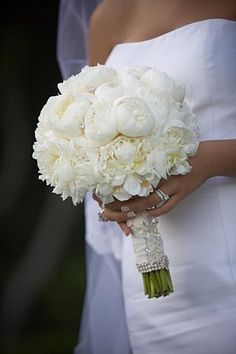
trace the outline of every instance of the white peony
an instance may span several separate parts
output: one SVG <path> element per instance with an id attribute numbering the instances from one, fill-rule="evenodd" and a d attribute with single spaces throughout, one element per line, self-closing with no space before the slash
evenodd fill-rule
<path id="1" fill-rule="evenodd" d="M 34 148 L 33 156 L 37 161 L 41 180 L 46 181 L 47 185 L 50 185 L 54 187 L 53 192 L 57 194 L 61 194 L 63 199 L 70 197 L 72 198 L 74 204 L 78 203 L 82 201 L 87 190 L 90 190 L 92 186 L 96 186 L 96 179 L 93 173 L 93 167 L 89 160 L 85 150 L 71 140 L 65 139 L 57 135 L 52 131 L 48 131 L 45 135 L 41 143 L 37 141 L 34 143 L 33 150 Z"/>
<path id="2" fill-rule="evenodd" d="M 159 126 L 165 122 L 169 114 L 172 104 L 173 106 L 173 101 L 168 97 L 164 94 L 160 92 L 159 94 L 156 93 L 154 89 L 147 87 L 140 87 L 136 92 L 137 97 L 141 98 L 145 101 L 149 108 L 152 112 L 155 118 L 155 129 L 158 129 Z"/>
<path id="3" fill-rule="evenodd" d="M 120 200 L 126 200 L 123 198 L 129 198 L 135 195 L 148 195 L 152 189 L 152 181 L 155 182 L 157 175 L 153 167 L 153 159 L 151 156 L 153 147 L 151 139 L 135 138 L 130 138 L 122 136 L 118 136 L 114 141 L 100 148 L 99 161 L 100 166 L 99 169 L 104 178 L 110 185 L 114 186 L 114 191 L 113 195 Z"/>
<path id="4" fill-rule="evenodd" d="M 159 177 L 160 180 L 162 178 L 165 179 L 167 178 L 168 164 L 168 158 L 166 152 L 163 150 L 162 150 L 159 146 L 155 148 L 152 153 L 153 157 L 153 166 Z"/>
<path id="5" fill-rule="evenodd" d="M 136 77 L 131 75 L 127 75 L 119 73 L 118 77 L 119 83 L 119 85 L 123 87 L 124 93 L 125 95 L 129 95 L 132 96 L 136 94 L 136 90 L 144 86 L 140 79 L 136 78 Z"/>
<path id="6" fill-rule="evenodd" d="M 111 105 L 103 101 L 98 101 L 95 103 L 90 105 L 84 120 L 84 135 L 89 141 L 95 145 L 100 146 L 104 145 L 114 139 L 118 134 L 116 123 L 111 114 Z"/>
<path id="7" fill-rule="evenodd" d="M 110 82 L 113 83 L 117 82 L 117 75 L 116 70 L 104 65 L 99 64 L 95 66 L 85 66 L 79 74 L 72 76 L 63 82 L 58 84 L 59 91 L 63 94 L 68 94 L 75 95 L 79 92 L 94 93 L 97 88 L 102 84 Z"/>
<path id="8" fill-rule="evenodd" d="M 181 103 L 177 102 L 175 102 L 170 106 L 168 114 L 168 119 L 171 120 L 180 120 L 184 122 L 186 118 L 188 119 L 190 112 L 186 104 Z"/>
<path id="9" fill-rule="evenodd" d="M 89 107 L 89 103 L 87 99 L 82 97 L 77 102 L 73 96 L 61 95 L 57 95 L 59 96 L 50 97 L 47 102 L 43 108 L 39 117 L 39 121 L 44 129 L 49 129 L 57 131 L 62 136 L 66 137 L 70 137 L 79 136 L 83 134 L 83 125 L 84 117 L 86 112 Z"/>
<path id="10" fill-rule="evenodd" d="M 102 84 L 96 89 L 95 94 L 96 98 L 100 101 L 104 101 L 111 104 L 117 99 L 121 96 L 123 96 L 124 89 L 121 85 L 117 86 L 112 83 L 104 83 L 106 84 Z"/>
<path id="11" fill-rule="evenodd" d="M 124 96 L 117 99 L 114 103 L 111 116 L 112 120 L 116 121 L 117 125 L 117 129 L 119 133 L 129 137 L 139 137 L 149 135 L 151 134 L 155 124 L 155 118 L 152 112 L 149 108 L 146 102 L 141 98 L 130 96 Z"/>
<path id="12" fill-rule="evenodd" d="M 184 174 L 190 171 L 190 167 L 188 163 L 187 164 L 188 157 L 194 155 L 197 151 L 199 142 L 194 131 L 190 128 L 183 122 L 180 120 L 173 120 L 168 121 L 166 125 L 163 126 L 163 128 L 160 139 L 160 143 L 167 156 L 167 170 L 178 171 L 178 173 Z"/>
<path id="13" fill-rule="evenodd" d="M 185 96 L 185 89 L 183 84 L 174 80 L 168 75 L 166 73 L 159 70 L 155 68 L 152 68 L 146 72 L 142 75 L 141 80 L 144 83 L 149 87 L 157 91 L 157 93 L 167 94 L 174 100 L 178 102 L 182 102 Z"/>

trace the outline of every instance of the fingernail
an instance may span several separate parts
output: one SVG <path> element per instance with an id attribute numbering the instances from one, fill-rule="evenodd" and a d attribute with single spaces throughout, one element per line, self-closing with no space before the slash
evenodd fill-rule
<path id="1" fill-rule="evenodd" d="M 127 217 L 130 218 L 132 218 L 136 216 L 135 212 L 131 211 L 127 213 Z"/>
<path id="2" fill-rule="evenodd" d="M 129 212 L 130 210 L 131 209 L 127 206 L 122 206 L 121 209 L 122 212 Z"/>

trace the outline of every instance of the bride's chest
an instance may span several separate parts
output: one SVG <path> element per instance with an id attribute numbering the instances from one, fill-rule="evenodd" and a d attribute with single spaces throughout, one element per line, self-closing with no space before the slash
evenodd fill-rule
<path id="1" fill-rule="evenodd" d="M 219 19 L 210 19 L 193 23 L 182 27 L 155 38 L 138 42 L 122 43 L 115 46 L 107 59 L 106 64 L 116 67 L 130 65 L 144 65 L 157 67 L 159 69 L 166 72 L 174 78 L 185 83 L 189 89 L 190 92 L 195 89 L 200 90 L 205 96 L 207 92 L 208 81 L 212 79 L 211 76 L 216 76 L 220 75 L 222 80 L 230 78 L 236 62 L 236 22 L 234 21 Z"/>

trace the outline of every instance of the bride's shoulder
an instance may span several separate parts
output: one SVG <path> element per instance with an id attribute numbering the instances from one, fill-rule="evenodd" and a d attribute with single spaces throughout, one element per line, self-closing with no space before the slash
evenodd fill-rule
<path id="1" fill-rule="evenodd" d="M 126 35 L 130 19 L 132 15 L 133 6 L 132 1 L 122 0 L 103 0 L 96 8 L 92 14 L 89 25 L 88 46 L 88 51 L 89 61 L 91 65 L 95 65 L 98 63 L 104 63 L 111 50 L 116 43 L 122 42 Z"/>

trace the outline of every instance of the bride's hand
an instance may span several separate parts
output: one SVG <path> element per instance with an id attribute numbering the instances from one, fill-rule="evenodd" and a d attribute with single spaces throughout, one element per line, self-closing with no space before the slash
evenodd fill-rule
<path id="1" fill-rule="evenodd" d="M 224 162 L 230 154 L 228 154 L 229 148 L 226 142 L 206 141 L 201 143 L 200 144 L 197 154 L 193 157 L 189 159 L 190 164 L 192 167 L 191 171 L 185 175 L 170 176 L 167 180 L 161 180 L 157 188 L 166 194 L 170 198 L 165 202 L 163 203 L 158 195 L 155 191 L 147 197 L 136 197 L 124 202 L 117 201 L 107 204 L 103 212 L 103 216 L 109 220 L 118 222 L 122 230 L 126 235 L 130 234 L 130 228 L 126 225 L 126 221 L 130 218 L 135 217 L 136 213 L 144 212 L 145 211 L 148 215 L 158 217 L 170 212 L 180 201 L 195 190 L 208 178 L 215 175 L 226 175 L 231 173 L 230 166 L 230 156 L 227 162 Z M 95 195 L 94 198 L 99 202 L 98 198 Z M 226 171 L 228 165 L 230 171 Z M 234 142 L 234 150 L 235 148 L 235 140 Z M 235 166 L 232 172 L 234 173 Z M 226 153 L 223 153 L 224 149 Z"/>

